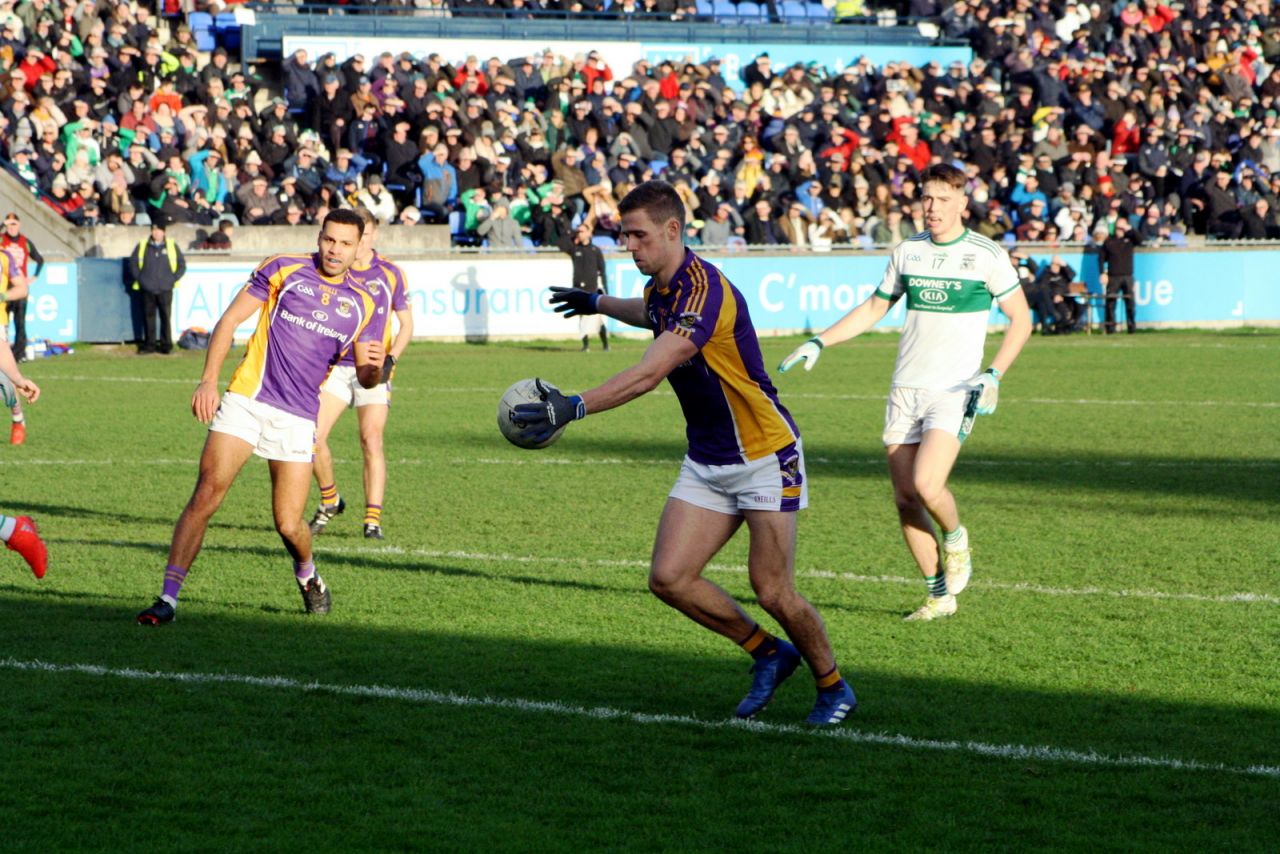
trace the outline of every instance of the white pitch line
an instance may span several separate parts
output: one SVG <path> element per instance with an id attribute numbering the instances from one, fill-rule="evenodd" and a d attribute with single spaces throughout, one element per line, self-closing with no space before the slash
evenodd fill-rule
<path id="1" fill-rule="evenodd" d="M 596 720 L 616 721 L 644 725 L 666 725 L 711 730 L 739 730 L 758 734 L 820 738 L 850 743 L 933 751 L 966 753 L 985 757 L 1021 761 L 1032 760 L 1120 768 L 1158 769 L 1280 778 L 1280 767 L 1259 764 L 1239 766 L 1176 758 L 1130 754 L 1111 755 L 1091 750 L 1083 751 L 1044 745 L 998 744 L 975 741 L 945 741 L 894 734 L 864 732 L 848 728 L 814 729 L 800 726 L 731 719 L 709 720 L 683 715 L 650 714 L 603 706 L 589 707 L 557 702 L 459 694 L 453 692 L 374 685 L 360 685 L 307 682 L 286 677 L 263 677 L 244 674 L 150 671 L 85 664 L 56 664 L 42 661 L 0 658 L 0 668 L 18 671 L 82 675 L 185 684 L 226 684 L 262 688 L 401 701 L 418 704 L 472 708 L 486 708 Z"/>
<path id="2" fill-rule="evenodd" d="M 1020 582 L 1007 583 L 978 579 L 970 583 L 971 588 L 998 590 L 1056 596 L 1103 596 L 1116 598 L 1223 603 L 1256 603 L 1280 605 L 1280 596 L 1248 592 L 1225 594 L 1205 594 L 1148 590 L 1110 590 L 1096 587 L 1066 588 Z M 438 559 L 442 558 L 494 563 L 525 564 L 583 565 L 610 568 L 647 569 L 650 562 L 642 560 L 591 559 L 545 556 L 479 553 L 455 550 L 406 549 L 399 547 L 336 547 L 318 544 L 314 547 L 318 553 L 344 555 L 376 554 Z M 800 577 L 863 583 L 919 586 L 919 579 L 895 575 L 869 575 L 818 569 L 800 569 L 795 573 Z M 712 572 L 746 574 L 747 566 L 712 563 L 706 568 Z"/>
<path id="3" fill-rule="evenodd" d="M 677 458 L 620 458 L 614 457 L 588 458 L 569 458 L 522 454 L 517 456 L 492 458 L 455 458 L 448 461 L 449 466 L 477 465 L 526 466 L 658 466 L 674 468 L 680 466 Z M 1271 469 L 1280 467 L 1280 460 L 1231 460 L 1153 461 L 1075 459 L 1054 461 L 1053 467 L 1161 469 Z M 195 466 L 199 459 L 176 459 L 170 458 L 129 460 L 101 459 L 24 459 L 0 459 L 0 467 L 83 466 Z M 832 458 L 816 456 L 805 459 L 810 468 L 821 466 L 845 466 L 882 468 L 886 465 L 885 458 L 880 456 L 861 458 Z M 1033 460 L 984 459 L 959 459 L 956 467 L 1011 468 L 1043 467 L 1044 461 Z M 437 458 L 388 458 L 388 464 L 407 466 L 440 465 L 443 461 Z M 333 462 L 338 465 L 362 464 L 361 460 L 354 458 L 335 458 Z"/>
<path id="4" fill-rule="evenodd" d="M 1007 403 L 1020 404 L 1065 405 L 1212 407 L 1280 408 L 1280 401 L 1149 400 L 1131 399 L 1085 399 L 1021 398 L 1007 395 L 1003 398 Z M 172 384 L 195 385 L 193 379 L 130 377 L 96 377 L 77 375 L 43 377 L 44 382 L 68 381 L 101 383 L 110 382 L 152 384 Z M 784 396 L 788 398 L 823 400 L 840 400 L 884 402 L 885 393 L 867 395 L 814 393 L 787 391 Z M 504 389 L 484 387 L 419 387 L 401 386 L 396 384 L 397 391 L 420 391 L 434 393 L 501 394 Z M 648 396 L 671 397 L 675 393 L 661 389 L 650 392 Z"/>
<path id="5" fill-rule="evenodd" d="M 465 465 L 554 466 L 564 465 L 585 466 L 636 465 L 660 465 L 677 466 L 679 461 L 672 458 L 655 459 L 633 458 L 567 458 L 522 455 L 513 457 L 456 459 L 449 460 L 451 466 Z M 1054 468 L 1071 467 L 1104 468 L 1130 467 L 1139 468 L 1213 468 L 1246 469 L 1273 468 L 1280 466 L 1280 462 L 1269 460 L 1138 461 L 1125 460 L 1054 460 Z M 820 465 L 885 467 L 886 463 L 884 456 L 865 458 L 846 458 L 806 457 L 806 463 L 811 467 Z M 1037 460 L 997 460 L 961 459 L 956 462 L 956 467 L 1005 467 L 1016 468 L 1043 467 L 1045 462 Z M 407 464 L 424 464 L 438 461 L 406 459 L 392 462 Z"/>

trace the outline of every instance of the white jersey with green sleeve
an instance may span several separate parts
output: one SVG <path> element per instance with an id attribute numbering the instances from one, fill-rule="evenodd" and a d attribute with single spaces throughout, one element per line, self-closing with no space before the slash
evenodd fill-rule
<path id="1" fill-rule="evenodd" d="M 967 228 L 961 236 L 947 243 L 935 243 L 927 231 L 901 242 L 893 251 L 876 295 L 889 300 L 906 299 L 906 315 L 891 386 L 935 390 L 951 389 L 964 384 L 981 370 L 989 313 L 993 301 L 1001 301 L 1021 286 L 1005 248 Z"/>

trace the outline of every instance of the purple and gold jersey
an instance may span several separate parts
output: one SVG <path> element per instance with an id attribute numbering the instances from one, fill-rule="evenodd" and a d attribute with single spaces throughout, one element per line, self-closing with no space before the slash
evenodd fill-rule
<path id="1" fill-rule="evenodd" d="M 362 268 L 353 265 L 349 272 L 353 280 L 371 294 L 377 302 L 376 317 L 385 323 L 384 344 L 389 351 L 393 339 L 390 315 L 408 308 L 407 295 L 407 280 L 401 268 L 397 265 L 375 253 L 368 267 Z M 339 364 L 350 366 L 354 364 L 354 347 L 344 355 Z"/>
<path id="2" fill-rule="evenodd" d="M 347 275 L 338 280 L 327 277 L 320 271 L 318 255 L 276 255 L 263 262 L 252 275 L 244 291 L 264 302 L 255 330 L 248 343 L 245 356 L 233 375 L 228 390 L 313 421 L 318 414 L 320 386 L 336 363 L 359 342 L 380 340 L 385 334 L 386 315 L 377 315 L 378 302 Z"/>
<path id="3" fill-rule="evenodd" d="M 686 259 L 666 289 L 659 289 L 651 279 L 643 290 L 649 322 L 656 338 L 666 332 L 690 339 L 700 352 L 667 376 L 686 417 L 690 460 L 707 465 L 741 464 L 773 454 L 797 441 L 800 435 L 791 415 L 781 403 L 764 367 L 758 341 L 743 295 L 714 267 L 686 249 Z"/>

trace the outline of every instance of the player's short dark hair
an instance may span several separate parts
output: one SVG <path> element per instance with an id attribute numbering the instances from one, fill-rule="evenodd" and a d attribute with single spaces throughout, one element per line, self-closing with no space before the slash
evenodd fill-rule
<path id="1" fill-rule="evenodd" d="M 920 180 L 920 186 L 930 182 L 942 183 L 959 191 L 964 188 L 967 180 L 963 171 L 950 164 L 944 163 L 938 163 L 930 166 L 921 173 Z"/>
<path id="2" fill-rule="evenodd" d="M 365 229 L 365 221 L 354 211 L 346 209 L 336 209 L 329 212 L 324 219 L 322 227 L 331 223 L 356 226 L 361 237 Z"/>
<path id="3" fill-rule="evenodd" d="M 655 224 L 663 225 L 670 219 L 677 220 L 682 234 L 685 223 L 685 212 L 684 203 L 671 184 L 660 180 L 651 180 L 635 186 L 618 204 L 619 213 L 624 215 L 633 211 L 645 211 Z"/>

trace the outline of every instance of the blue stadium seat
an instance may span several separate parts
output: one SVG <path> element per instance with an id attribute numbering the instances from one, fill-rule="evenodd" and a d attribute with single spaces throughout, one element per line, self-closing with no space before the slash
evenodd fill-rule
<path id="1" fill-rule="evenodd" d="M 778 4 L 779 13 L 786 23 L 804 23 L 810 16 L 810 7 L 817 4 L 811 4 L 802 0 L 782 0 Z"/>
<path id="2" fill-rule="evenodd" d="M 214 30 L 218 43 L 228 51 L 239 50 L 241 41 L 241 26 L 234 13 L 224 12 L 218 14 L 214 19 Z"/>
<path id="3" fill-rule="evenodd" d="M 700 16 L 714 17 L 715 9 L 714 0 L 697 0 L 697 11 Z"/>
<path id="4" fill-rule="evenodd" d="M 731 0 L 713 0 L 713 13 L 716 20 L 722 22 L 736 22 L 738 15 L 738 6 Z"/>
<path id="5" fill-rule="evenodd" d="M 449 212 L 448 221 L 451 235 L 457 235 L 462 234 L 465 221 L 465 217 L 463 212 L 459 210 Z"/>
<path id="6" fill-rule="evenodd" d="M 198 51 L 207 52 L 214 50 L 217 46 L 213 31 L 214 27 L 213 16 L 206 12 L 190 12 L 187 18 L 188 26 L 193 36 Z"/>
<path id="7" fill-rule="evenodd" d="M 742 0 L 738 5 L 738 15 L 740 19 L 754 21 L 763 19 L 763 7 L 758 3 L 747 0 Z"/>
<path id="8" fill-rule="evenodd" d="M 834 9 L 827 7 L 821 3 L 806 3 L 806 13 L 810 21 L 831 21 L 834 17 Z"/>

